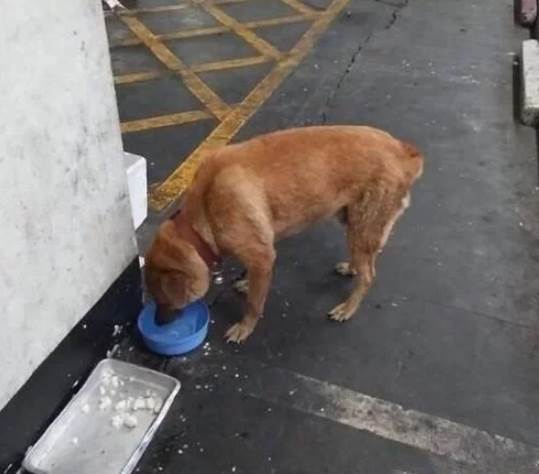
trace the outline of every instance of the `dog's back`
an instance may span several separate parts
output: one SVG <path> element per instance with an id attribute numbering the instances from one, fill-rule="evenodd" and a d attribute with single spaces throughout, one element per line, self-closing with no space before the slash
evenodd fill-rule
<path id="1" fill-rule="evenodd" d="M 383 131 L 369 127 L 351 126 L 328 126 L 291 129 L 260 136 L 245 142 L 224 147 L 209 155 L 195 179 L 191 193 L 203 193 L 212 201 L 212 195 L 221 196 L 219 189 L 233 189 L 237 196 L 244 196 L 244 200 L 265 208 L 270 212 L 277 236 L 294 233 L 317 220 L 336 213 L 366 190 L 377 188 L 407 190 L 421 173 L 423 158 L 416 148 L 395 138 Z M 223 211 L 225 204 L 220 197 L 213 200 L 215 206 Z"/>
<path id="2" fill-rule="evenodd" d="M 415 179 L 421 173 L 423 158 L 420 152 L 412 145 L 401 141 L 381 130 L 364 126 L 319 126 L 290 129 L 266 134 L 241 143 L 224 147 L 209 155 L 205 166 L 212 167 L 214 173 L 228 167 L 238 165 L 262 178 L 269 179 L 273 176 L 301 180 L 306 184 L 317 185 L 317 177 L 324 179 L 356 176 L 362 180 L 384 168 L 393 168 L 394 173 L 400 169 Z"/>

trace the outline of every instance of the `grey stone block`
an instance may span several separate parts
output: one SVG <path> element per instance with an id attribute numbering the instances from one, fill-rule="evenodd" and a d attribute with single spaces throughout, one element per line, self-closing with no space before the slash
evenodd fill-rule
<path id="1" fill-rule="evenodd" d="M 522 122 L 528 125 L 535 125 L 539 123 L 539 41 L 532 39 L 523 41 L 521 53 L 521 118 Z"/>

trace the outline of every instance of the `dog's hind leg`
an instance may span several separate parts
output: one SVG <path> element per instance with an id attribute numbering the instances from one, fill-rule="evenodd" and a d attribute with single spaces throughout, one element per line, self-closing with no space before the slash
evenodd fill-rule
<path id="1" fill-rule="evenodd" d="M 329 313 L 330 318 L 337 321 L 344 321 L 352 317 L 359 307 L 364 297 L 372 284 L 376 274 L 375 266 L 376 258 L 383 248 L 394 225 L 409 204 L 409 197 L 401 191 L 381 190 L 368 191 L 356 202 L 350 205 L 348 209 L 347 236 L 350 258 L 350 263 L 346 268 L 345 264 L 342 269 L 354 274 L 354 287 L 348 299 L 334 308 Z"/>

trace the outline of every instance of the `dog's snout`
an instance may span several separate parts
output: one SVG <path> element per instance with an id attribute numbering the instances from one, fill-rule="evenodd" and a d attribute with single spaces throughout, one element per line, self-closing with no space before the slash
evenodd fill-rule
<path id="1" fill-rule="evenodd" d="M 168 305 L 157 304 L 155 321 L 158 326 L 161 326 L 167 324 L 171 322 L 175 319 L 175 309 Z"/>

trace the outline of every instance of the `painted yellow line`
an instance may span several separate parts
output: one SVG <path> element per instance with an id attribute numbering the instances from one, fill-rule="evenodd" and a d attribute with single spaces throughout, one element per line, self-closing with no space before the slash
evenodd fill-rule
<path id="1" fill-rule="evenodd" d="M 183 30 L 167 34 L 155 35 L 158 40 L 163 41 L 168 41 L 178 39 L 186 39 L 201 36 L 207 36 L 226 33 L 231 31 L 231 28 L 224 26 L 217 26 L 213 27 L 201 28 Z M 321 14 L 317 12 L 307 15 L 297 15 L 259 20 L 243 23 L 247 28 L 252 29 L 310 21 Z M 137 37 L 132 38 L 127 38 L 110 42 L 110 47 L 115 48 L 138 45 L 142 43 Z"/>
<path id="2" fill-rule="evenodd" d="M 126 84 L 151 80 L 159 78 L 165 75 L 164 73 L 160 72 L 145 72 L 141 73 L 136 73 L 120 75 L 114 77 L 114 83 L 117 85 Z"/>
<path id="3" fill-rule="evenodd" d="M 262 64 L 271 61 L 271 59 L 263 56 L 256 56 L 252 57 L 243 58 L 204 63 L 197 65 L 190 66 L 191 71 L 195 73 L 200 73 L 246 67 Z M 128 84 L 153 80 L 170 75 L 170 72 L 149 72 L 128 74 L 115 76 L 114 81 L 116 85 Z"/>
<path id="4" fill-rule="evenodd" d="M 286 58 L 279 63 L 275 67 L 250 93 L 213 131 L 173 173 L 160 185 L 155 188 L 150 195 L 150 206 L 156 210 L 161 210 L 175 201 L 190 184 L 205 154 L 212 149 L 227 144 L 256 111 L 271 95 L 296 66 L 302 61 L 312 48 L 315 42 L 329 26 L 332 21 L 347 4 L 349 0 L 334 0 L 323 14 L 318 17 L 311 27 L 297 43 Z"/>
<path id="5" fill-rule="evenodd" d="M 206 36 L 226 33 L 230 31 L 229 28 L 222 26 L 216 26 L 214 27 L 188 29 L 166 34 L 155 35 L 158 40 L 163 41 L 167 41 L 179 39 L 184 39 L 201 36 Z M 141 41 L 137 38 L 126 38 L 118 41 L 111 42 L 110 47 L 115 48 L 141 44 Z"/>
<path id="6" fill-rule="evenodd" d="M 157 58 L 171 70 L 176 71 L 182 76 L 183 81 L 186 86 L 206 107 L 213 114 L 220 120 L 224 119 L 230 110 L 229 106 L 214 92 L 174 54 L 162 43 L 155 36 L 144 24 L 134 17 L 125 16 L 121 18 L 122 20 L 131 30 L 152 52 Z"/>
<path id="7" fill-rule="evenodd" d="M 194 37 L 221 34 L 229 32 L 231 30 L 227 27 L 223 26 L 215 26 L 213 27 L 201 28 L 193 29 L 189 29 L 167 34 L 159 35 L 158 38 L 163 41 L 166 41 L 178 39 L 185 39 Z"/>
<path id="8" fill-rule="evenodd" d="M 124 133 L 138 132 L 139 131 L 176 125 L 180 125 L 197 121 L 213 118 L 213 115 L 205 111 L 186 111 L 188 112 L 183 112 L 159 116 L 124 122 L 121 123 L 121 132 Z"/>
<path id="9" fill-rule="evenodd" d="M 221 9 L 214 4 L 205 2 L 200 3 L 207 12 L 213 16 L 224 25 L 232 29 L 238 36 L 242 37 L 245 41 L 264 55 L 277 59 L 281 58 L 281 53 L 276 48 L 266 41 L 258 36 L 250 29 L 227 14 Z"/>
<path id="10" fill-rule="evenodd" d="M 253 29 L 272 26 L 277 26 L 287 24 L 309 21 L 314 19 L 322 14 L 317 12 L 306 15 L 296 15 L 267 19 L 247 22 L 243 24 L 249 28 Z"/>
<path id="11" fill-rule="evenodd" d="M 308 15 L 312 14 L 316 11 L 297 0 L 281 0 L 281 1 L 297 11 L 303 14 Z"/>
<path id="12" fill-rule="evenodd" d="M 191 68 L 192 71 L 197 73 L 224 70 L 228 69 L 246 67 L 265 63 L 271 61 L 271 59 L 264 56 L 255 56 L 251 57 L 236 59 L 226 60 L 208 63 L 204 63 L 199 65 L 193 65 Z"/>

